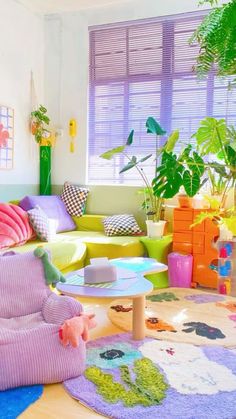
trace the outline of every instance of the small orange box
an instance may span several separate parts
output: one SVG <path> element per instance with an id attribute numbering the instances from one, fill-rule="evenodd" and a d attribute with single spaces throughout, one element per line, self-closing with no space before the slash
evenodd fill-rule
<path id="1" fill-rule="evenodd" d="M 173 224 L 173 228 L 175 232 L 189 231 L 192 232 L 192 228 L 191 230 L 190 226 L 192 223 L 192 221 L 186 220 L 174 220 Z"/>
<path id="2" fill-rule="evenodd" d="M 174 252 L 178 252 L 186 254 L 192 254 L 192 244 L 190 243 L 185 243 L 187 242 L 183 243 L 175 242 L 173 244 L 173 250 Z"/>
<path id="3" fill-rule="evenodd" d="M 174 219 L 177 220 L 181 220 L 185 221 L 187 220 L 192 222 L 193 220 L 193 215 L 192 210 L 191 208 L 187 210 L 187 209 L 175 208 L 174 211 Z"/>
<path id="4" fill-rule="evenodd" d="M 205 221 L 206 226 L 205 229 L 207 233 L 211 233 L 217 235 L 219 235 L 219 230 L 217 226 L 212 220 L 209 219 Z"/>
<path id="5" fill-rule="evenodd" d="M 186 242 L 188 243 L 192 243 L 192 233 L 190 232 L 174 232 L 173 235 L 173 241 L 176 242 L 182 243 Z"/>
<path id="6" fill-rule="evenodd" d="M 198 244 L 193 244 L 192 249 L 192 253 L 195 254 L 200 254 L 204 255 L 204 245 Z"/>
<path id="7" fill-rule="evenodd" d="M 192 238 L 193 236 L 193 243 L 196 244 L 200 245 L 204 245 L 205 241 L 205 239 L 204 234 L 203 234 L 200 232 L 194 232 Z"/>

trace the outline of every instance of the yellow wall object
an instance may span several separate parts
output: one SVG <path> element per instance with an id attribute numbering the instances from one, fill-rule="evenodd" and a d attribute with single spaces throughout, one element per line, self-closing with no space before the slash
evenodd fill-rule
<path id="1" fill-rule="evenodd" d="M 75 137 L 77 134 L 77 124 L 75 119 L 71 119 L 69 122 L 69 133 L 70 137 Z"/>
<path id="2" fill-rule="evenodd" d="M 70 119 L 69 124 L 69 136 L 71 137 L 70 146 L 70 152 L 73 153 L 75 149 L 75 143 L 74 141 L 77 134 L 77 124 L 75 119 Z"/>

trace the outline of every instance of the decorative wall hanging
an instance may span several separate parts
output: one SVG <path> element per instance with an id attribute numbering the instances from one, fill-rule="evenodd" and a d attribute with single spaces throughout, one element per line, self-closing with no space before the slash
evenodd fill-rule
<path id="1" fill-rule="evenodd" d="M 14 110 L 8 107 L 0 105 L 0 169 L 12 169 L 13 167 L 14 142 Z"/>

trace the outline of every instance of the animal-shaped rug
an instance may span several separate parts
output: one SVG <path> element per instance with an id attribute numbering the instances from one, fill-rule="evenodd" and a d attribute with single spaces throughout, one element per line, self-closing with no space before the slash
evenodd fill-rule
<path id="1" fill-rule="evenodd" d="M 236 417 L 236 355 L 234 351 L 218 346 L 196 346 L 188 344 L 146 338 L 142 341 L 133 341 L 131 334 L 120 334 L 99 339 L 89 342 L 87 348 L 87 367 L 84 375 L 64 382 L 64 386 L 70 395 L 86 406 L 107 417 L 115 419 L 143 419 L 149 418 L 173 419 L 201 419 L 206 418 L 223 419 L 232 419 Z"/>
<path id="2" fill-rule="evenodd" d="M 236 298 L 193 289 L 175 288 L 157 289 L 146 297 L 145 319 L 146 327 L 146 336 L 177 342 L 191 343 L 197 345 L 218 345 L 232 348 L 236 347 Z M 111 321 L 117 326 L 129 332 L 132 328 L 132 317 L 133 309 L 131 300 L 124 299 L 112 301 L 108 311 L 108 315 Z"/>

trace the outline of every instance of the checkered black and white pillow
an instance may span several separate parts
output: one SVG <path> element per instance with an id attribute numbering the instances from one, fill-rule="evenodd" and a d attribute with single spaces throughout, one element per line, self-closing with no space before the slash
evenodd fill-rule
<path id="1" fill-rule="evenodd" d="M 103 222 L 105 233 L 108 236 L 114 236 L 133 235 L 137 235 L 141 233 L 142 233 L 133 215 L 127 214 L 123 214 L 121 215 L 115 215 L 104 218 Z"/>
<path id="2" fill-rule="evenodd" d="M 87 198 L 89 193 L 89 190 L 85 188 L 70 184 L 70 183 L 66 182 L 64 185 L 63 191 L 61 197 L 61 198 L 65 205 L 68 212 L 71 216 L 79 216 L 79 217 L 83 215 Z"/>
<path id="3" fill-rule="evenodd" d="M 38 206 L 35 207 L 27 212 L 28 214 L 30 223 L 34 230 L 37 236 L 41 241 L 45 241 L 49 242 L 53 240 L 56 236 L 56 232 L 57 224 L 56 220 L 50 219 L 47 216 L 43 210 Z"/>

